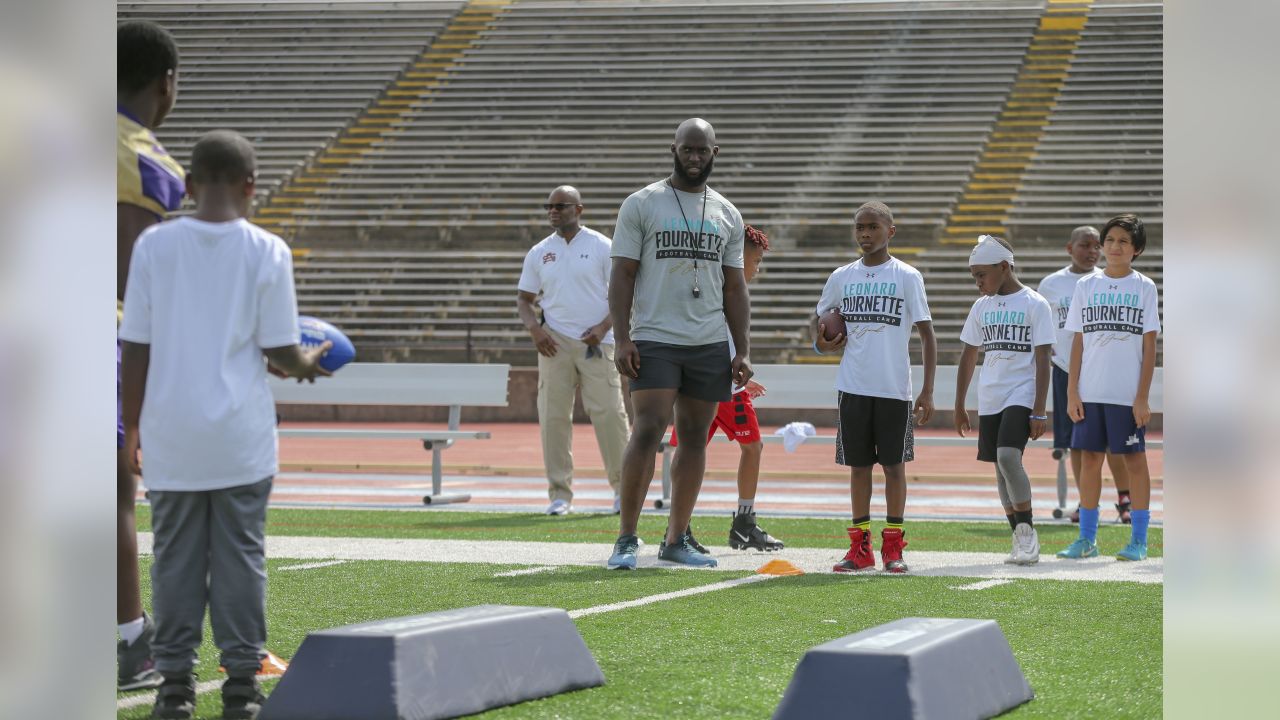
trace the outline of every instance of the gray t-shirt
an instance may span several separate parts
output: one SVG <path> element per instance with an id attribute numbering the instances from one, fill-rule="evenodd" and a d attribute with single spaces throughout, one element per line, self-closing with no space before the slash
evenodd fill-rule
<path id="1" fill-rule="evenodd" d="M 705 214 L 703 210 L 703 194 L 675 190 L 664 178 L 630 195 L 620 208 L 610 256 L 639 260 L 631 317 L 631 339 L 694 346 L 724 342 L 727 327 L 723 307 L 723 267 L 743 268 L 744 226 L 740 212 L 717 191 L 707 188 Z M 693 297 L 695 261 L 700 297 Z"/>

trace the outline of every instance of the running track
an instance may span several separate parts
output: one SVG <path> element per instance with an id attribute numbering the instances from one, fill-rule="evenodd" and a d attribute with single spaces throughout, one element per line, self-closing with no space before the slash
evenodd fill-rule
<path id="1" fill-rule="evenodd" d="M 537 424 L 467 422 L 464 417 L 463 429 L 489 429 L 492 439 L 459 442 L 444 453 L 444 492 L 472 494 L 470 503 L 424 507 L 420 499 L 430 491 L 430 455 L 417 443 L 405 441 L 280 439 L 281 470 L 271 499 L 274 506 L 412 509 L 434 512 L 465 510 L 541 512 L 548 504 Z M 920 446 L 916 452 L 917 460 L 908 464 L 909 489 L 907 515 L 911 518 L 1004 520 L 994 486 L 993 466 L 974 460 L 974 449 Z M 831 446 L 807 445 L 788 455 L 780 445 L 767 445 L 756 503 L 760 516 L 849 516 L 848 472 L 833 463 Z M 576 472 L 574 508 L 579 512 L 608 512 L 613 498 L 590 425 L 581 423 L 573 428 Z M 708 447 L 707 475 L 697 508 L 700 514 L 728 515 L 736 506 L 737 445 L 717 442 Z M 1033 481 L 1034 505 L 1038 518 L 1047 520 L 1056 504 L 1056 464 L 1047 449 L 1030 449 L 1025 462 Z M 1163 452 L 1156 449 L 1148 453 L 1153 478 L 1152 517 L 1158 525 L 1163 519 Z M 1114 488 L 1106 479 L 1102 498 L 1104 522 L 1114 521 Z M 872 507 L 873 516 L 884 515 L 882 478 L 877 478 Z M 378 423 L 371 428 L 444 428 L 440 425 Z M 654 512 L 651 501 L 660 496 L 660 482 L 654 478 L 646 511 Z M 919 435 L 943 435 L 943 430 L 924 428 Z M 326 427 L 319 423 L 295 423 L 289 427 Z M 1069 503 L 1076 502 L 1073 487 Z"/>

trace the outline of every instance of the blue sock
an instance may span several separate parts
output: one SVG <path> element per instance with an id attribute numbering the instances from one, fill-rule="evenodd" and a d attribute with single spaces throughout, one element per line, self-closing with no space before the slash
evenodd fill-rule
<path id="1" fill-rule="evenodd" d="M 1131 510 L 1131 517 L 1132 528 L 1131 533 L 1131 542 L 1139 543 L 1145 546 L 1147 542 L 1147 536 L 1150 517 L 1150 511 L 1149 510 Z"/>
<path id="2" fill-rule="evenodd" d="M 1080 507 L 1080 537 L 1092 542 L 1096 542 L 1097 533 L 1100 513 L 1097 507 L 1090 509 Z"/>

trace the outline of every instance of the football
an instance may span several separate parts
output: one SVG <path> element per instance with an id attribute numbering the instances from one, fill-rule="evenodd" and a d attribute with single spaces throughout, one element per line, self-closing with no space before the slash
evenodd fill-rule
<path id="1" fill-rule="evenodd" d="M 355 348 L 347 336 L 328 322 L 309 316 L 299 316 L 300 344 L 304 347 L 315 347 L 329 340 L 333 345 L 322 357 L 319 364 L 325 371 L 334 372 L 355 359 Z"/>
<path id="2" fill-rule="evenodd" d="M 845 334 L 846 328 L 844 320 L 838 312 L 834 311 L 829 311 L 820 316 L 819 325 L 823 338 L 828 341 L 834 340 L 838 337 Z"/>

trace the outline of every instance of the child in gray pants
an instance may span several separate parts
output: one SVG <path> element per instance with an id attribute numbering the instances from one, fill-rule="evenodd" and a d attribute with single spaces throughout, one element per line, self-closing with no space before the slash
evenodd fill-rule
<path id="1" fill-rule="evenodd" d="M 122 396 L 126 459 L 132 470 L 141 474 L 150 494 L 154 540 L 152 575 L 155 664 L 165 679 L 158 692 L 152 718 L 179 720 L 194 717 L 195 667 L 206 605 L 228 679 L 223 686 L 224 719 L 253 720 L 263 701 L 256 679 L 266 642 L 264 529 L 267 502 L 277 465 L 276 417 L 266 372 L 308 380 L 327 373 L 317 365 L 328 344 L 304 351 L 300 345 L 290 249 L 281 239 L 246 221 L 257 175 L 253 147 L 236 132 L 214 131 L 201 138 L 194 147 L 187 187 L 196 201 L 195 214 L 155 225 L 139 236 L 132 254 L 120 336 L 123 343 Z M 144 468 L 139 448 L 147 448 Z"/>

